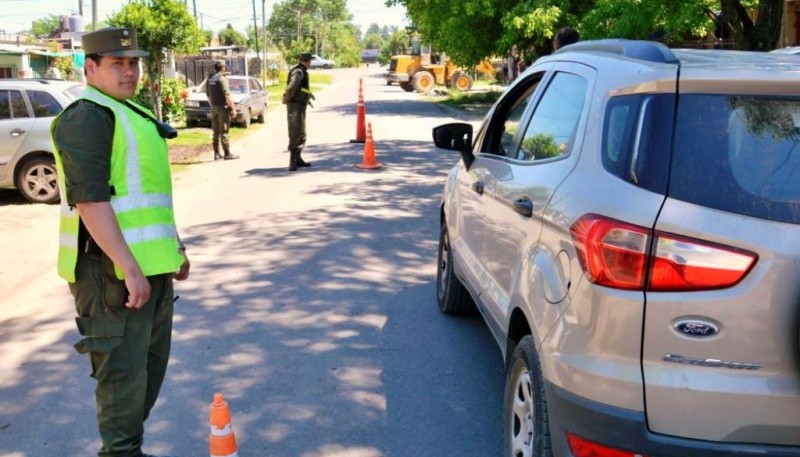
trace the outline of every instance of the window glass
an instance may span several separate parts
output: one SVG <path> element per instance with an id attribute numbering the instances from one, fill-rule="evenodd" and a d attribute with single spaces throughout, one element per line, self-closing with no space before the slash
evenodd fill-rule
<path id="1" fill-rule="evenodd" d="M 47 92 L 32 90 L 28 90 L 28 96 L 34 112 L 34 117 L 49 117 L 56 116 L 61 111 L 61 107 L 54 97 Z"/>
<path id="2" fill-rule="evenodd" d="M 10 91 L 10 100 L 12 116 L 14 118 L 26 118 L 30 117 L 24 100 L 20 91 Z"/>
<path id="3" fill-rule="evenodd" d="M 530 86 L 526 88 L 523 92 L 510 106 L 506 114 L 500 139 L 500 148 L 502 154 L 509 156 L 513 155 L 513 140 L 517 132 L 522 117 L 530 100 L 531 96 L 535 90 L 541 77 L 540 75 Z"/>
<path id="4" fill-rule="evenodd" d="M 255 79 L 250 79 L 250 89 L 253 90 L 257 91 L 261 91 L 261 86 L 259 82 Z"/>
<path id="5" fill-rule="evenodd" d="M 8 91 L 0 91 L 0 120 L 5 120 L 10 119 L 10 105 L 9 100 Z"/>
<path id="6" fill-rule="evenodd" d="M 587 89 L 587 80 L 577 75 L 561 72 L 556 74 L 548 86 L 535 110 L 523 137 L 517 155 L 517 159 L 530 161 L 548 159 L 560 156 L 569 152 L 582 111 Z"/>
<path id="7" fill-rule="evenodd" d="M 751 96 L 695 95 L 682 95 L 679 103 L 669 193 L 674 198 L 721 210 L 765 219 L 798 224 L 800 220 L 800 98 L 780 98 Z"/>

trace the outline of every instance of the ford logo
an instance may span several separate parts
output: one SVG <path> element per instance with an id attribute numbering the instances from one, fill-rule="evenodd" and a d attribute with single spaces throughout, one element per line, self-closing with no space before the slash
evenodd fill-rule
<path id="1" fill-rule="evenodd" d="M 700 320 L 690 319 L 692 320 L 682 320 L 674 324 L 674 329 L 679 333 L 685 336 L 695 338 L 708 338 L 714 336 L 719 332 L 719 328 L 712 323 Z"/>

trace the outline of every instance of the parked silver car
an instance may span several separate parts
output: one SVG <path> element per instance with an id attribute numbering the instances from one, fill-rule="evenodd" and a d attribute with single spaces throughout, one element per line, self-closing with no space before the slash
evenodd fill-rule
<path id="1" fill-rule="evenodd" d="M 437 147 L 461 151 L 462 160 L 450 171 L 443 193 L 437 284 L 439 306 L 444 313 L 467 312 L 477 307 L 498 343 L 507 365 L 504 420 L 505 456 L 662 456 L 800 456 L 800 64 L 774 54 L 730 51 L 671 50 L 658 43 L 620 40 L 578 42 L 535 62 L 497 101 L 475 134 L 470 124 L 449 124 L 433 129 Z"/>
<path id="2" fill-rule="evenodd" d="M 264 123 L 266 119 L 268 103 L 268 94 L 256 77 L 233 75 L 229 75 L 228 78 L 232 100 L 236 104 L 237 117 L 231 121 L 245 128 L 249 127 L 253 119 L 260 123 Z M 200 123 L 211 124 L 211 109 L 205 91 L 206 80 L 201 85 L 194 89 L 187 99 L 185 108 L 187 126 L 191 127 Z"/>
<path id="3" fill-rule="evenodd" d="M 17 188 L 28 201 L 40 203 L 51 203 L 59 201 L 59 193 L 56 170 L 50 134 L 50 125 L 54 118 L 58 114 L 76 98 L 84 88 L 83 84 L 58 80 L 36 79 L 0 79 L 0 160 L 0 188 Z"/>

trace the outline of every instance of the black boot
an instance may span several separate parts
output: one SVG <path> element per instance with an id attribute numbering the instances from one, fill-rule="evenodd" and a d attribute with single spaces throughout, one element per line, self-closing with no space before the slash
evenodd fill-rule
<path id="1" fill-rule="evenodd" d="M 296 163 L 298 167 L 310 167 L 312 163 L 304 161 L 298 154 L 298 159 Z"/>
<path id="2" fill-rule="evenodd" d="M 241 156 L 230 154 L 232 153 L 228 152 L 224 155 L 224 160 L 234 160 L 239 158 Z"/>
<path id="3" fill-rule="evenodd" d="M 219 152 L 219 144 L 213 144 L 214 154 L 214 161 L 223 159 Z"/>
<path id="4" fill-rule="evenodd" d="M 301 151 L 294 149 L 296 150 L 290 150 L 290 158 L 289 171 L 292 172 L 297 171 L 298 165 L 298 159 L 300 152 Z"/>

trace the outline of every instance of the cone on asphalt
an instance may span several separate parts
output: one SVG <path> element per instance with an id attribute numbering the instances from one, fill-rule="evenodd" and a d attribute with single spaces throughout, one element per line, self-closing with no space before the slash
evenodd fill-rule
<path id="1" fill-rule="evenodd" d="M 232 429 L 231 420 L 228 404 L 224 399 L 222 393 L 215 393 L 213 402 L 210 406 L 210 420 L 209 449 L 210 457 L 238 457 L 237 447 L 234 433 Z"/>
<path id="2" fill-rule="evenodd" d="M 362 163 L 356 166 L 357 168 L 364 169 L 377 169 L 383 166 L 377 162 L 375 154 L 374 144 L 372 136 L 372 132 L 371 123 L 368 123 L 366 131 L 366 139 L 365 143 L 363 156 Z"/>
<path id="3" fill-rule="evenodd" d="M 351 143 L 365 143 L 366 139 L 365 126 L 365 106 L 363 96 L 363 82 L 361 78 L 359 80 L 359 90 L 358 97 L 357 110 L 356 139 L 350 140 Z"/>

